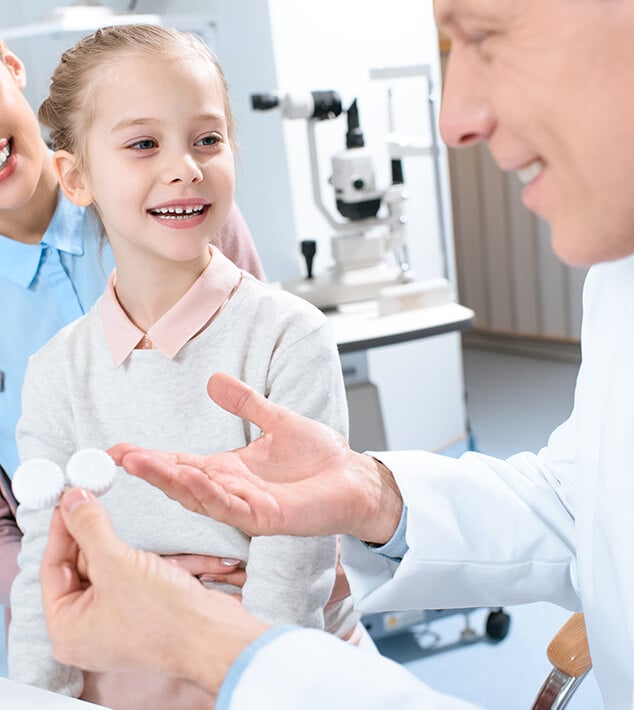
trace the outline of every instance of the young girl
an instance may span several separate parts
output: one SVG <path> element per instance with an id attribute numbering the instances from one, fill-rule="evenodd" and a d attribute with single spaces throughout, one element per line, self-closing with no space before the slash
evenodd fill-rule
<path id="1" fill-rule="evenodd" d="M 102 297 L 88 314 L 63 330 L 29 361 L 17 439 L 22 460 L 41 456 L 64 466 L 74 451 L 86 447 L 106 448 L 125 439 L 145 447 L 206 453 L 242 446 L 260 433 L 208 401 L 205 382 L 214 370 L 232 373 L 272 399 L 345 432 L 346 405 L 338 355 L 324 316 L 304 301 L 250 278 L 207 242 L 226 220 L 234 193 L 233 126 L 225 81 L 216 60 L 197 38 L 165 28 L 130 26 L 101 29 L 64 55 L 39 114 L 58 150 L 53 160 L 63 193 L 76 205 L 93 205 L 105 228 L 117 264 Z M 147 484 L 120 471 L 114 486 L 103 499 L 118 533 L 131 544 L 163 554 L 201 553 L 245 560 L 247 571 L 242 603 L 268 622 L 323 627 L 323 609 L 333 586 L 336 547 L 334 538 L 248 538 L 243 532 L 188 512 Z M 12 590 L 13 621 L 9 641 L 9 674 L 17 680 L 98 702 L 116 708 L 209 708 L 210 699 L 194 687 L 160 678 L 87 673 L 54 662 L 40 604 L 39 569 L 51 512 L 18 509 L 19 522 L 24 532 L 19 574 Z M 335 613 L 337 634 L 346 635 L 358 620 L 346 605 Z"/>
<path id="2" fill-rule="evenodd" d="M 45 344 L 59 329 L 87 312 L 101 294 L 113 263 L 109 247 L 99 249 L 100 224 L 87 210 L 69 202 L 59 191 L 51 154 L 42 138 L 37 119 L 23 93 L 27 80 L 25 66 L 0 38 L 0 301 L 2 305 L 0 347 L 0 466 L 12 475 L 18 464 L 15 431 L 20 411 L 20 396 L 27 359 Z M 8 608 L 10 588 L 16 573 L 21 534 L 14 517 L 9 482 L 0 475 L 0 604 Z M 235 203 L 226 222 L 214 238 L 214 243 L 239 266 L 263 279 L 263 271 L 248 229 Z"/>

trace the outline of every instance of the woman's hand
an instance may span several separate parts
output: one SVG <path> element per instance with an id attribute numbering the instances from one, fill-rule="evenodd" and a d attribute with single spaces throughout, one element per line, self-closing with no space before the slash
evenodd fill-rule
<path id="1" fill-rule="evenodd" d="M 209 555 L 189 554 L 162 556 L 165 560 L 182 568 L 204 585 L 211 583 L 219 583 L 230 584 L 242 588 L 246 581 L 246 573 L 244 569 L 244 563 L 237 559 L 231 558 L 222 558 Z"/>

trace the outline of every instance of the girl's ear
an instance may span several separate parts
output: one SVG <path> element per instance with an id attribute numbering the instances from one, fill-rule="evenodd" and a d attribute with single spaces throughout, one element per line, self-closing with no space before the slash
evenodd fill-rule
<path id="1" fill-rule="evenodd" d="M 53 157 L 53 164 L 61 190 L 70 201 L 79 206 L 85 207 L 91 204 L 94 200 L 93 196 L 87 184 L 84 174 L 80 168 L 76 157 L 72 154 L 66 151 L 60 150 L 55 153 Z"/>

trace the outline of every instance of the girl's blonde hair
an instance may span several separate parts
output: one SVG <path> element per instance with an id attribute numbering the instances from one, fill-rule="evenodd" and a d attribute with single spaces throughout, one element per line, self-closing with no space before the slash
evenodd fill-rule
<path id="1" fill-rule="evenodd" d="M 106 68 L 117 64 L 122 57 L 127 55 L 186 61 L 198 58 L 206 59 L 215 69 L 221 82 L 224 94 L 224 105 L 229 141 L 233 142 L 234 122 L 229 101 L 227 82 L 215 56 L 203 41 L 194 34 L 159 26 L 137 24 L 106 27 L 81 40 L 72 48 L 64 52 L 51 80 L 49 96 L 42 104 L 38 113 L 39 121 L 50 130 L 50 139 L 55 149 L 68 151 L 76 156 L 82 163 L 84 159 L 84 137 L 87 129 L 93 121 L 95 108 L 94 88 L 98 80 L 107 80 Z"/>

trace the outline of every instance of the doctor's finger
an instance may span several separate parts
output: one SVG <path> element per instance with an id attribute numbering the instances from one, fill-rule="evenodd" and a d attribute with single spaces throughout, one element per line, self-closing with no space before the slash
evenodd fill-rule
<path id="1" fill-rule="evenodd" d="M 216 373 L 210 377 L 207 386 L 207 390 L 210 397 L 214 402 L 227 411 L 258 426 L 265 433 L 271 430 L 281 421 L 289 415 L 289 410 L 282 406 L 274 404 L 239 380 L 224 373 Z"/>
<path id="2" fill-rule="evenodd" d="M 125 443 L 119 443 L 107 449 L 107 453 L 111 456 L 117 465 L 123 465 L 122 462 L 126 455 L 135 452 L 146 452 L 153 455 L 154 457 L 161 458 L 168 462 L 175 462 L 175 454 L 165 451 L 145 449 L 136 445 L 127 442 Z"/>
<path id="3" fill-rule="evenodd" d="M 258 480 L 259 485 L 255 485 L 249 480 L 218 472 L 213 476 L 213 480 L 194 468 L 183 466 L 181 472 L 181 479 L 183 483 L 197 500 L 200 511 L 217 521 L 231 525 L 251 535 L 287 534 L 280 522 L 281 514 L 279 503 L 266 487 Z"/>
<path id="4" fill-rule="evenodd" d="M 201 506 L 198 499 L 191 491 L 188 482 L 183 480 L 183 472 L 187 467 L 175 463 L 167 458 L 159 456 L 154 452 L 138 449 L 126 454 L 121 464 L 128 473 L 142 479 L 160 489 L 168 496 L 193 512 L 202 513 L 206 512 Z M 193 468 L 191 474 L 207 480 L 206 475 L 197 468 Z"/>
<path id="5" fill-rule="evenodd" d="M 80 591 L 82 586 L 76 565 L 78 554 L 78 545 L 68 530 L 61 515 L 60 509 L 56 509 L 52 517 L 48 541 L 42 560 L 40 574 L 44 607 L 47 617 L 63 602 L 72 594 Z"/>
<path id="6" fill-rule="evenodd" d="M 71 488 L 63 494 L 60 506 L 62 516 L 66 528 L 86 557 L 87 565 L 92 575 L 95 560 L 115 556 L 127 547 L 114 532 L 110 518 L 101 504 L 92 493 L 80 488 Z"/>

